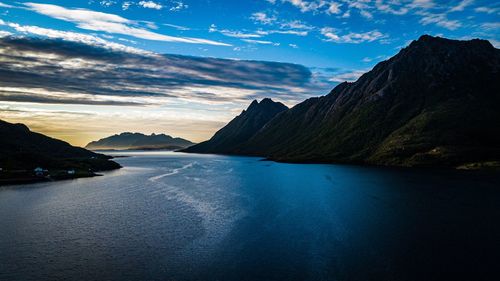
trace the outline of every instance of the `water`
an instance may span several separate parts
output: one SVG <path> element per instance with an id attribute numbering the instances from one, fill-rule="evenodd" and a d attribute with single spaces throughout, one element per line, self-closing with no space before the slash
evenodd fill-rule
<path id="1" fill-rule="evenodd" d="M 260 161 L 256 158 L 148 152 L 144 153 L 129 153 L 132 157 L 116 159 L 126 168 L 95 178 L 0 188 L 0 280 L 308 280 L 499 280 L 500 242 L 500 176 L 465 172 L 393 169 L 335 165 L 297 165 Z"/>

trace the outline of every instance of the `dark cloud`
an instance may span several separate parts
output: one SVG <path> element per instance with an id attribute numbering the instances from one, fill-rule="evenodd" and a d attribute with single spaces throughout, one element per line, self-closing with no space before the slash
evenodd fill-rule
<path id="1" fill-rule="evenodd" d="M 46 97 L 38 95 L 28 94 L 18 94 L 10 92 L 0 92 L 0 101 L 21 102 L 40 103 L 63 104 L 76 104 L 91 105 L 95 105 L 132 106 L 138 106 L 143 104 L 133 102 L 111 101 L 105 101 L 82 99 L 60 98 Z M 2 111 L 6 111 L 3 108 Z"/>
<path id="2" fill-rule="evenodd" d="M 324 89 L 315 84 L 309 69 L 301 65 L 275 62 L 235 60 L 175 55 L 137 54 L 79 43 L 60 40 L 23 37 L 0 37 L 0 86 L 2 90 L 0 100 L 46 103 L 58 103 L 132 105 L 155 103 L 157 98 L 176 98 L 191 99 L 203 102 L 230 102 L 232 95 L 241 99 L 249 99 L 258 96 L 297 101 L 308 95 L 323 93 Z M 9 94 L 10 88 L 32 88 L 43 89 L 47 92 L 63 93 L 84 95 L 84 99 L 59 96 L 46 97 L 42 94 L 29 91 L 20 95 L 17 90 Z M 144 98 L 144 101 L 135 102 L 119 100 L 128 98 Z M 242 95 L 237 93 L 244 90 L 246 94 Z"/>

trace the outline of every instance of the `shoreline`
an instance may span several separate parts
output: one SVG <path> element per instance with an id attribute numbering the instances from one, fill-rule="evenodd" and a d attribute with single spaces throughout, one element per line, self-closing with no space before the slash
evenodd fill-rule
<path id="1" fill-rule="evenodd" d="M 7 170 L 0 170 L 0 187 L 10 185 L 16 185 L 37 183 L 46 182 L 68 180 L 83 178 L 88 178 L 102 176 L 104 176 L 98 172 L 103 172 L 117 170 L 123 168 L 119 163 L 110 160 L 114 158 L 106 155 L 107 159 L 73 159 L 66 163 L 66 165 L 57 167 L 49 167 L 43 170 L 40 175 L 36 175 L 34 170 L 30 168 Z"/>
<path id="2" fill-rule="evenodd" d="M 290 160 L 269 157 L 258 155 L 248 154 L 226 153 L 195 152 L 183 150 L 177 151 L 178 152 L 190 154 L 199 154 L 206 155 L 211 154 L 215 155 L 228 156 L 253 157 L 262 158 L 258 161 L 264 161 L 289 164 L 302 164 L 309 165 L 320 164 L 343 165 L 350 165 L 366 167 L 392 168 L 407 169 L 436 169 L 460 171 L 481 171 L 500 172 L 500 162 L 496 161 L 487 161 L 468 163 L 459 164 L 455 166 L 424 165 L 389 165 L 371 163 L 359 162 L 334 161 L 332 160 L 296 160 L 288 159 Z"/>

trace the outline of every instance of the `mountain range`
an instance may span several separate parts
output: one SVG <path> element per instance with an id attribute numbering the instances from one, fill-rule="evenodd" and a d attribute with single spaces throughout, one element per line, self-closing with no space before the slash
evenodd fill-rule
<path id="1" fill-rule="evenodd" d="M 111 170 L 120 168 L 120 165 L 115 162 L 110 160 L 111 157 L 89 151 L 85 149 L 73 146 L 63 141 L 48 137 L 42 134 L 30 131 L 28 127 L 22 124 L 13 124 L 0 120 L 0 163 L 0 183 L 12 183 L 25 181 L 38 180 L 33 175 L 33 170 L 38 167 L 47 170 L 50 174 L 52 179 L 94 176 L 94 172 L 100 171 Z M 70 175 L 66 172 L 69 170 L 75 171 Z"/>
<path id="2" fill-rule="evenodd" d="M 500 164 L 500 51 L 492 46 L 490 42 L 478 39 L 462 41 L 424 35 L 390 59 L 379 63 L 371 70 L 352 83 L 345 82 L 338 85 L 326 96 L 311 98 L 289 109 L 267 99 L 265 108 L 254 101 L 248 109 L 215 134 L 209 141 L 185 150 L 186 152 L 215 153 L 261 156 L 276 161 L 297 162 L 346 163 L 400 166 L 482 167 Z M 256 123 L 249 131 L 243 120 L 254 120 L 258 116 L 266 116 L 269 121 Z M 266 108 L 281 108 L 280 113 Z M 236 133 L 240 130 L 245 131 L 244 136 Z"/>
<path id="3" fill-rule="evenodd" d="M 139 133 L 133 133 L 127 132 L 101 139 L 97 141 L 93 141 L 86 145 L 86 149 L 95 150 L 149 150 L 154 149 L 175 150 L 185 148 L 195 144 L 182 138 L 176 138 L 163 134 L 156 134 L 146 135 Z"/>
<path id="4" fill-rule="evenodd" d="M 202 153 L 213 153 L 230 154 L 238 150 L 241 145 L 247 141 L 259 131 L 267 123 L 278 114 L 289 109 L 281 103 L 274 102 L 270 99 L 266 98 L 259 102 L 254 100 L 249 107 L 220 130 L 209 140 L 190 147 L 184 150 L 185 152 Z"/>

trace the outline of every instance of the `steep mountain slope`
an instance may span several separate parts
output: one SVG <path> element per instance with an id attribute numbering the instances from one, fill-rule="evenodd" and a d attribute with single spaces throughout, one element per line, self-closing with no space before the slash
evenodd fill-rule
<path id="1" fill-rule="evenodd" d="M 204 153 L 216 153 L 229 154 L 234 152 L 236 148 L 249 139 L 268 122 L 278 114 L 289 109 L 281 103 L 272 101 L 271 99 L 265 98 L 260 103 L 254 100 L 247 109 L 221 129 L 209 140 L 188 148 L 183 151 L 185 152 Z"/>
<path id="2" fill-rule="evenodd" d="M 185 148 L 193 145 L 194 143 L 181 138 L 174 138 L 168 135 L 162 134 L 145 135 L 140 133 L 131 133 L 128 132 L 117 135 L 115 135 L 92 142 L 87 145 L 86 148 L 96 150 L 101 149 L 173 149 L 171 150 Z"/>
<path id="3" fill-rule="evenodd" d="M 476 162 L 499 161 L 500 154 L 500 51 L 484 40 L 458 41 L 424 35 L 390 59 L 380 63 L 354 83 L 341 83 L 326 96 L 307 100 L 273 119 L 248 141 L 234 149 L 231 153 L 262 156 L 281 161 L 300 162 L 339 162 L 407 166 L 456 166 Z"/>
<path id="4" fill-rule="evenodd" d="M 21 178 L 31 177 L 33 169 L 37 167 L 58 171 L 69 169 L 75 169 L 75 175 L 71 177 L 88 176 L 92 176 L 94 171 L 110 170 L 120 168 L 120 165 L 110 160 L 110 157 L 92 152 L 78 147 L 74 147 L 63 141 L 51 138 L 41 134 L 30 131 L 28 127 L 22 124 L 13 124 L 0 120 L 0 166 L 1 170 L 0 177 L 0 183 L 12 177 Z"/>

